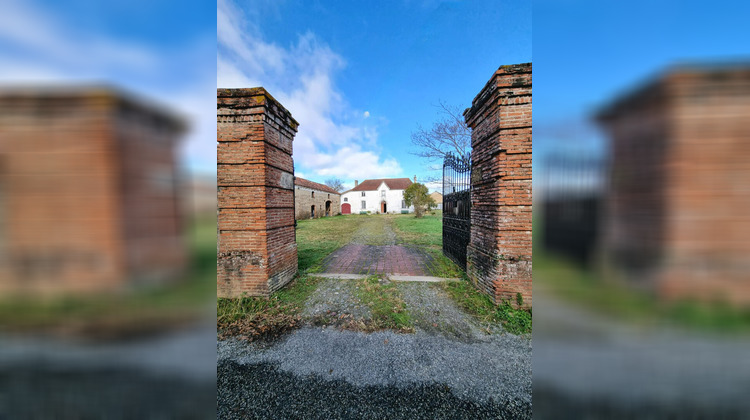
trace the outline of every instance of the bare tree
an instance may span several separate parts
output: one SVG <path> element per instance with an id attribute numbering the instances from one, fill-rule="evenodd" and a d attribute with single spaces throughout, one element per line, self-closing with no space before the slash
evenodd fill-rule
<path id="1" fill-rule="evenodd" d="M 342 192 L 344 190 L 344 186 L 342 181 L 340 179 L 336 178 L 330 178 L 325 181 L 325 185 L 326 185 L 331 188 L 338 192 Z"/>
<path id="2" fill-rule="evenodd" d="M 411 134 L 411 143 L 418 149 L 411 154 L 427 159 L 432 164 L 442 161 L 448 152 L 461 156 L 465 156 L 471 151 L 471 130 L 466 124 L 460 107 L 446 105 L 445 103 L 439 102 L 438 106 L 441 119 L 434 123 L 430 129 L 425 129 L 420 125 L 417 131 Z M 433 167 L 432 171 L 438 169 Z"/>

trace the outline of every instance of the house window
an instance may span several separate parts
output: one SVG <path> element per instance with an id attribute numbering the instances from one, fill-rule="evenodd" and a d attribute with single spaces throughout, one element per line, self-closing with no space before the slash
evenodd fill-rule
<path id="1" fill-rule="evenodd" d="M 345 197 L 344 200 L 344 202 L 348 202 L 348 197 Z"/>
<path id="2" fill-rule="evenodd" d="M 330 194 L 327 194 L 327 198 L 330 198 Z"/>
<path id="3" fill-rule="evenodd" d="M 385 198 L 386 194 L 386 192 L 387 191 L 383 190 L 381 192 L 381 197 L 384 198 Z"/>
<path id="4" fill-rule="evenodd" d="M 362 197 L 365 197 L 365 193 L 364 190 L 361 194 Z"/>
<path id="5" fill-rule="evenodd" d="M 361 208 L 364 209 L 366 208 L 366 201 L 362 201 L 361 204 Z"/>
<path id="6" fill-rule="evenodd" d="M 402 200 L 402 208 L 407 208 L 405 201 L 406 200 Z"/>

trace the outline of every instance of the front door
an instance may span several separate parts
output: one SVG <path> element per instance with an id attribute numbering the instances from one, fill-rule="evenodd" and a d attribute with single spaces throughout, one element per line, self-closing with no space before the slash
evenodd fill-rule
<path id="1" fill-rule="evenodd" d="M 387 213 L 387 206 L 385 201 L 381 202 L 381 213 L 383 214 Z"/>
<path id="2" fill-rule="evenodd" d="M 351 205 L 348 203 L 344 203 L 342 206 L 342 214 L 351 214 Z"/>

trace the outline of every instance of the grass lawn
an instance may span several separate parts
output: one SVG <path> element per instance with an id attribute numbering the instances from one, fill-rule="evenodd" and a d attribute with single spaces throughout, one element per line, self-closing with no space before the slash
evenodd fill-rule
<path id="1" fill-rule="evenodd" d="M 298 260 L 300 273 L 320 271 L 320 262 L 328 255 L 342 246 L 348 243 L 361 224 L 370 216 L 364 215 L 340 215 L 326 218 L 297 220 L 296 236 L 298 251 Z"/>
<path id="2" fill-rule="evenodd" d="M 648 325 L 665 323 L 703 331 L 738 333 L 750 333 L 750 309 L 739 309 L 721 302 L 711 303 L 700 303 L 692 301 L 663 302 L 652 295 L 614 282 L 605 281 L 592 270 L 558 256 L 546 254 L 540 250 L 534 250 L 534 281 L 550 293 L 594 311 L 606 314 L 630 323 Z"/>
<path id="3" fill-rule="evenodd" d="M 216 262 L 216 218 L 207 218 L 196 223 L 188 232 L 191 255 L 190 268 L 184 280 L 171 285 L 139 289 L 123 294 L 107 294 L 84 296 L 69 296 L 46 299 L 18 298 L 0 300 L 0 325 L 5 329 L 18 332 L 53 331 L 100 338 L 125 336 L 159 330 L 172 325 L 188 322 L 196 318 L 210 305 L 215 294 Z"/>
<path id="4" fill-rule="evenodd" d="M 391 216 L 393 221 L 394 229 L 397 235 L 397 243 L 405 245 L 415 245 L 423 247 L 433 258 L 435 263 L 435 267 L 432 274 L 437 277 L 450 278 L 459 278 L 464 275 L 462 270 L 442 253 L 442 211 L 435 211 L 434 214 L 429 213 L 421 218 L 417 218 L 412 214 L 404 214 Z"/>
<path id="5" fill-rule="evenodd" d="M 419 245 L 442 250 L 442 214 L 437 212 L 433 215 L 429 213 L 421 218 L 417 218 L 412 214 L 405 214 L 392 216 L 394 219 L 394 223 L 398 237 L 398 243 L 402 244 Z"/>
<path id="6" fill-rule="evenodd" d="M 449 259 L 442 254 L 442 212 L 435 212 L 418 219 L 412 214 L 386 215 L 342 215 L 325 218 L 300 220 L 296 229 L 298 252 L 299 273 L 314 273 L 320 271 L 320 264 L 327 255 L 350 242 L 355 233 L 359 233 L 359 241 L 369 245 L 386 245 L 388 238 L 383 233 L 385 225 L 396 234 L 396 243 L 402 245 L 419 246 L 426 250 L 434 259 L 436 268 L 433 275 L 440 277 L 456 278 L 461 276 L 461 270 Z"/>

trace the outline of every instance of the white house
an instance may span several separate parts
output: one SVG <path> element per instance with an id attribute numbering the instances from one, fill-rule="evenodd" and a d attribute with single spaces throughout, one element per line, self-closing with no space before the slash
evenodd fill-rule
<path id="1" fill-rule="evenodd" d="M 341 194 L 341 214 L 357 214 L 369 211 L 374 214 L 391 213 L 410 213 L 414 211 L 413 206 L 407 207 L 403 199 L 404 190 L 412 184 L 411 180 L 407 178 L 397 178 L 393 179 L 377 179 L 365 180 L 360 184 L 355 179 L 355 187 Z"/>

